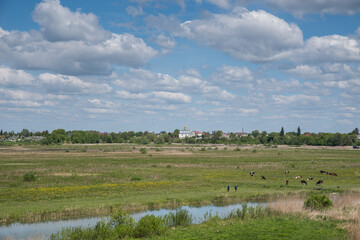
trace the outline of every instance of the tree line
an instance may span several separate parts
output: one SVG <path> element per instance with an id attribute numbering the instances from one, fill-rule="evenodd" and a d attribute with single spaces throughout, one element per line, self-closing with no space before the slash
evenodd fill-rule
<path id="1" fill-rule="evenodd" d="M 302 133 L 300 127 L 294 132 L 285 132 L 283 126 L 279 132 L 270 132 L 255 130 L 245 136 L 240 136 L 235 133 L 230 133 L 224 134 L 221 130 L 210 132 L 203 132 L 201 137 L 194 137 L 179 139 L 179 130 L 177 129 L 172 132 L 162 132 L 157 134 L 153 132 L 133 132 L 135 131 L 103 133 L 96 131 L 84 131 L 80 130 L 70 131 L 66 131 L 63 129 L 56 129 L 50 133 L 47 131 L 33 133 L 24 128 L 20 133 L 10 132 L 6 132 L 0 131 L 0 135 L 1 139 L 6 141 L 9 137 L 16 136 L 21 137 L 38 136 L 42 136 L 41 144 L 52 144 L 71 143 L 75 144 L 94 143 L 125 143 L 148 144 L 152 143 L 159 144 L 183 143 L 194 144 L 210 143 L 215 144 L 238 144 L 236 145 L 251 144 L 278 145 L 304 145 L 325 146 L 345 146 L 360 145 L 360 140 L 357 138 L 359 134 L 359 129 L 355 128 L 352 132 L 346 133 Z"/>

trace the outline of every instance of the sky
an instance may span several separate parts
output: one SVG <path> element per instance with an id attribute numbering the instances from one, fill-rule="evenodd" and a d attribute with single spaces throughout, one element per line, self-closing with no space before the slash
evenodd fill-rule
<path id="1" fill-rule="evenodd" d="M 0 0 L 0 129 L 19 131 L 25 128 L 34 131 L 52 130 L 62 128 L 66 130 L 97 130 L 103 132 L 144 131 L 156 132 L 182 129 L 185 124 L 191 129 L 201 131 L 250 132 L 254 130 L 273 132 L 279 132 L 282 126 L 286 132 L 295 131 L 300 125 L 302 132 L 340 132 L 347 133 L 360 126 L 360 0 L 354 0 L 183 0 L 108 0 L 104 1 L 86 0 Z"/>

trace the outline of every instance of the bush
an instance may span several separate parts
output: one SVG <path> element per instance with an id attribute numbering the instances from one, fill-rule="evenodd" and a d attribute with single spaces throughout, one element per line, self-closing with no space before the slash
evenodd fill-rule
<path id="1" fill-rule="evenodd" d="M 156 217 L 153 215 L 146 215 L 139 220 L 135 227 L 134 232 L 134 236 L 139 238 L 144 237 L 149 237 L 155 235 L 160 235 L 165 232 L 165 227 L 161 217 Z"/>
<path id="2" fill-rule="evenodd" d="M 133 218 L 128 215 L 125 211 L 121 210 L 120 210 L 115 213 L 111 215 L 108 224 L 111 230 L 112 228 L 114 233 L 114 235 L 118 238 L 123 238 L 127 236 L 132 236 L 133 234 L 134 226 L 134 222 Z"/>
<path id="3" fill-rule="evenodd" d="M 304 202 L 304 206 L 312 210 L 323 210 L 332 206 L 333 204 L 331 200 L 325 195 L 312 195 Z"/>
<path id="4" fill-rule="evenodd" d="M 139 176 L 133 176 L 131 179 L 131 181 L 139 181 L 143 179 Z"/>
<path id="5" fill-rule="evenodd" d="M 35 181 L 35 174 L 32 172 L 24 174 L 23 179 L 24 182 L 30 182 Z"/>
<path id="6" fill-rule="evenodd" d="M 140 151 L 142 154 L 146 154 L 147 153 L 147 149 L 145 148 L 141 148 Z"/>
<path id="7" fill-rule="evenodd" d="M 175 212 L 176 213 L 171 212 L 163 217 L 166 224 L 168 227 L 181 226 L 187 226 L 192 224 L 193 220 L 191 215 L 187 210 L 183 209 L 180 209 Z"/>

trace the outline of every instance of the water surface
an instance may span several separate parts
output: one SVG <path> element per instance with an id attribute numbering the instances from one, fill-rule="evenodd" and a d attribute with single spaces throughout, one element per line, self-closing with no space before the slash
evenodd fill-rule
<path id="1" fill-rule="evenodd" d="M 70 220 L 52 221 L 26 224 L 20 223 L 15 223 L 5 226 L 0 226 L 0 239 L 35 239 L 48 239 L 52 233 L 56 233 L 67 227 L 77 227 L 81 226 L 85 227 L 94 226 L 99 221 L 104 218 L 99 217 L 94 217 L 88 218 Z M 242 203 L 223 206 L 210 205 L 198 207 L 182 206 L 181 209 L 187 209 L 193 218 L 193 223 L 198 224 L 204 221 L 204 215 L 209 212 L 213 216 L 217 215 L 221 218 L 228 216 L 231 212 L 237 209 L 242 209 Z M 176 209 L 161 209 L 157 210 L 150 210 L 142 212 L 130 214 L 130 216 L 134 218 L 135 221 L 146 215 L 163 216 L 171 212 L 175 213 Z M 265 206 L 264 203 L 247 202 L 247 207 Z"/>

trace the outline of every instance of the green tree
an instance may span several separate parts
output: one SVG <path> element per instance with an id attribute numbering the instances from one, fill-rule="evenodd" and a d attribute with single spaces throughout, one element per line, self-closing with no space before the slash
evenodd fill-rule
<path id="1" fill-rule="evenodd" d="M 360 129 L 356 128 L 351 132 L 358 135 L 359 135 L 359 130 Z"/>
<path id="2" fill-rule="evenodd" d="M 284 135 L 284 128 L 282 126 L 280 133 L 280 137 L 283 137 Z"/>
<path id="3" fill-rule="evenodd" d="M 297 131 L 297 136 L 300 136 L 301 135 L 301 131 L 300 126 L 298 126 Z"/>

